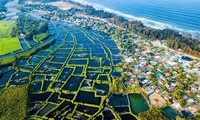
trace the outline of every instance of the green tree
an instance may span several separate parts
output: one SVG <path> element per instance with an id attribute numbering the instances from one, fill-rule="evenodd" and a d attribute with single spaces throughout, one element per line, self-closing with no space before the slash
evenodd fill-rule
<path id="1" fill-rule="evenodd" d="M 112 93 L 119 94 L 125 92 L 125 87 L 123 81 L 124 80 L 120 77 L 121 78 L 117 78 L 113 80 L 112 89 Z"/>
<path id="2" fill-rule="evenodd" d="M 121 78 L 122 78 L 122 81 L 128 81 L 129 80 L 129 76 L 127 74 L 123 74 Z"/>
<path id="3" fill-rule="evenodd" d="M 148 76 L 147 76 L 149 80 L 155 81 L 154 80 L 154 76 L 152 74 L 148 74 Z"/>
<path id="4" fill-rule="evenodd" d="M 181 98 L 182 99 L 180 99 L 177 101 L 181 104 L 182 108 L 185 104 L 185 100 Z"/>
<path id="5" fill-rule="evenodd" d="M 28 85 L 25 85 L 16 87 L 11 87 L 1 90 L 3 91 L 0 91 L 0 109 L 0 120 L 26 120 L 28 116 L 28 111 L 29 107 L 28 102 L 28 93 L 29 89 Z"/>
<path id="6" fill-rule="evenodd" d="M 179 117 L 181 116 L 178 116 L 177 115 L 176 120 L 184 120 L 186 119 Z"/>
<path id="7" fill-rule="evenodd" d="M 159 109 L 154 106 L 151 106 L 149 110 L 144 112 L 142 112 L 138 114 L 138 120 L 167 120 L 169 119 L 165 116 L 163 111 Z"/>
<path id="8" fill-rule="evenodd" d="M 183 90 L 184 89 L 184 85 L 179 83 L 177 85 L 178 88 Z"/>
<path id="9" fill-rule="evenodd" d="M 198 80 L 198 75 L 197 75 L 195 77 L 194 75 L 191 79 L 191 82 L 194 82 Z"/>

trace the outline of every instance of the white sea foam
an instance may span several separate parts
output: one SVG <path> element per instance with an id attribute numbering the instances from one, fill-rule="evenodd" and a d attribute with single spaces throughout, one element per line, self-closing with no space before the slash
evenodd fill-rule
<path id="1" fill-rule="evenodd" d="M 200 31 L 197 31 L 185 29 L 180 28 L 174 25 L 171 25 L 169 24 L 156 21 L 144 18 L 138 17 L 124 13 L 121 12 L 98 4 L 89 2 L 86 0 L 72 0 L 74 1 L 85 5 L 89 5 L 94 7 L 94 8 L 98 10 L 102 10 L 122 16 L 130 20 L 137 20 L 142 22 L 145 26 L 157 29 L 170 29 L 175 30 L 181 33 L 182 34 L 186 34 L 184 33 L 189 34 L 196 35 L 200 36 Z"/>

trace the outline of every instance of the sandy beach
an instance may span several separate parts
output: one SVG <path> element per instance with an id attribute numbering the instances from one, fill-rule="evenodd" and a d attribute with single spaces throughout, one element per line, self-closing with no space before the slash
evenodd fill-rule
<path id="1" fill-rule="evenodd" d="M 51 2 L 47 4 L 54 6 L 55 6 L 62 10 L 68 10 L 72 8 L 79 8 L 80 10 L 80 7 L 69 3 L 67 2 L 60 1 L 58 2 Z"/>

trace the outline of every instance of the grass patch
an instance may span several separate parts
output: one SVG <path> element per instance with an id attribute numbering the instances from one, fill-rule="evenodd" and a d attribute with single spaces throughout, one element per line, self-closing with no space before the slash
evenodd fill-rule
<path id="1" fill-rule="evenodd" d="M 22 120 L 27 119 L 28 115 L 28 85 L 24 85 L 24 86 L 13 87 L 7 88 L 1 91 L 0 92 L 0 120 Z"/>
<path id="2" fill-rule="evenodd" d="M 115 67 L 114 70 L 116 72 L 123 72 L 123 68 L 119 67 Z"/>
<path id="3" fill-rule="evenodd" d="M 33 40 L 38 43 L 39 42 L 40 42 L 47 38 L 48 37 L 48 33 L 46 32 L 44 33 L 38 34 L 33 36 Z"/>
<path id="4" fill-rule="evenodd" d="M 17 37 L 13 37 L 13 39 L 11 36 L 13 32 L 13 28 L 15 28 L 16 27 L 15 22 L 0 21 L 0 55 L 3 55 L 17 50 L 21 49 L 21 47 L 19 41 Z"/>
<path id="5" fill-rule="evenodd" d="M 14 22 L 0 21 L 0 38 L 5 38 L 10 37 L 12 30 L 13 27 L 15 27 L 15 22 Z"/>
<path id="6" fill-rule="evenodd" d="M 21 49 L 21 48 L 18 38 L 0 38 L 0 55 L 3 55 L 17 50 Z"/>

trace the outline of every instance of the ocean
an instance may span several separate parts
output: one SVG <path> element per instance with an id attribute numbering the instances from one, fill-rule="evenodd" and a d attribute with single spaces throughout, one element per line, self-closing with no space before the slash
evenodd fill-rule
<path id="1" fill-rule="evenodd" d="M 137 20 L 141 21 L 144 25 L 155 28 L 160 29 L 164 29 L 166 28 L 176 30 L 182 33 L 187 33 L 200 36 L 200 0 L 73 0 L 83 4 L 87 4 L 93 6 L 94 8 L 103 10 L 117 14 L 125 17 L 128 19 L 133 20 Z"/>

